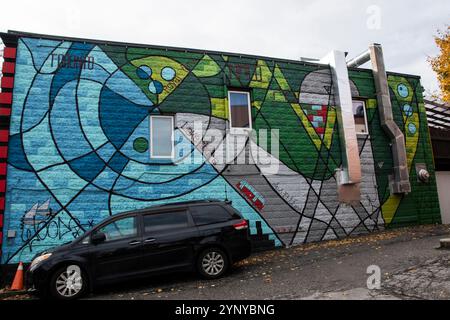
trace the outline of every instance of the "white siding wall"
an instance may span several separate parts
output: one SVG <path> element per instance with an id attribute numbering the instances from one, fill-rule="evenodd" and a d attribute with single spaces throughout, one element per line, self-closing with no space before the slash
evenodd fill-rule
<path id="1" fill-rule="evenodd" d="M 437 185 L 438 189 L 439 199 L 443 224 L 450 224 L 450 186 L 450 171 L 440 171 L 436 173 Z"/>

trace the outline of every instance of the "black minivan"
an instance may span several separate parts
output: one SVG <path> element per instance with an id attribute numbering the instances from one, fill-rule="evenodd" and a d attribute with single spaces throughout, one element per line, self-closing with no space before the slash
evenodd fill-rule
<path id="1" fill-rule="evenodd" d="M 37 293 L 43 296 L 49 295 L 59 299 L 76 299 L 97 286 L 123 280 L 174 271 L 195 270 L 204 278 L 213 279 L 222 276 L 232 264 L 249 256 L 251 252 L 251 245 L 248 228 L 248 222 L 227 202 L 212 200 L 204 200 L 170 204 L 127 212 L 112 216 L 70 243 L 41 253 L 34 258 L 27 273 L 27 282 L 31 284 Z"/>

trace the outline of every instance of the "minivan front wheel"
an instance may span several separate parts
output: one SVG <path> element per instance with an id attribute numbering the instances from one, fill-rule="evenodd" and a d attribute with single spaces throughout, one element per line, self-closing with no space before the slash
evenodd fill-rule
<path id="1" fill-rule="evenodd" d="M 229 266 L 228 258 L 224 251 L 220 249 L 216 248 L 208 248 L 201 253 L 198 258 L 197 263 L 197 268 L 199 272 L 204 278 L 211 279 L 215 279 L 221 277 L 227 270 Z"/>
<path id="2" fill-rule="evenodd" d="M 84 294 L 87 284 L 87 280 L 85 274 L 78 265 L 72 264 L 74 265 L 68 265 L 58 269 L 53 275 L 50 282 L 50 291 L 53 297 L 58 299 L 65 300 L 69 300 L 76 299 L 80 297 Z"/>

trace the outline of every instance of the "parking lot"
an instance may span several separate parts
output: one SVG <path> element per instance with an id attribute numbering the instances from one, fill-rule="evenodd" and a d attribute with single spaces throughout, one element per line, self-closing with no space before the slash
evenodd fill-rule
<path id="1" fill-rule="evenodd" d="M 439 245 L 439 239 L 450 235 L 450 226 L 423 226 L 382 232 L 366 236 L 314 244 L 256 254 L 237 265 L 227 277 L 211 281 L 199 280 L 194 274 L 179 274 L 140 281 L 103 289 L 88 297 L 88 299 L 249 299 L 427 299 L 450 299 L 450 252 L 436 249 Z M 367 268 L 370 264 L 380 266 L 382 274 L 381 290 L 367 290 Z"/>
<path id="2" fill-rule="evenodd" d="M 436 249 L 439 245 L 439 239 L 450 236 L 450 226 L 422 226 L 374 233 L 370 235 L 264 252 L 255 254 L 240 263 L 225 277 L 218 280 L 201 280 L 195 274 L 183 273 L 151 278 L 108 287 L 103 287 L 84 299 L 114 300 L 179 299 L 236 299 L 240 300 L 255 299 L 267 300 L 286 299 L 363 299 L 450 299 L 450 251 Z M 381 290 L 367 290 L 367 268 L 372 265 L 380 266 L 381 272 Z M 6 299 L 35 299 L 29 295 L 13 296 Z"/>

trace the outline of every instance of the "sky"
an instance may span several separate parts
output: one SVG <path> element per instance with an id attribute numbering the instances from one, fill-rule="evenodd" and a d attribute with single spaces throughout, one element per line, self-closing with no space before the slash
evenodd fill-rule
<path id="1" fill-rule="evenodd" d="M 383 45 L 386 67 L 390 71 L 422 76 L 422 85 L 430 92 L 438 90 L 437 78 L 427 61 L 428 57 L 437 55 L 439 51 L 433 39 L 439 29 L 443 29 L 450 24 L 450 0 L 444 0 L 253 0 L 228 1 L 202 0 L 187 0 L 183 1 L 167 0 L 107 0 L 54 1 L 50 0 L 14 0 L 1 3 L 0 31 L 14 30 L 45 34 L 128 42 L 231 52 L 297 60 L 301 57 L 321 58 L 333 49 L 349 52 L 348 58 L 353 57 L 366 50 L 370 43 L 379 43 Z"/>

